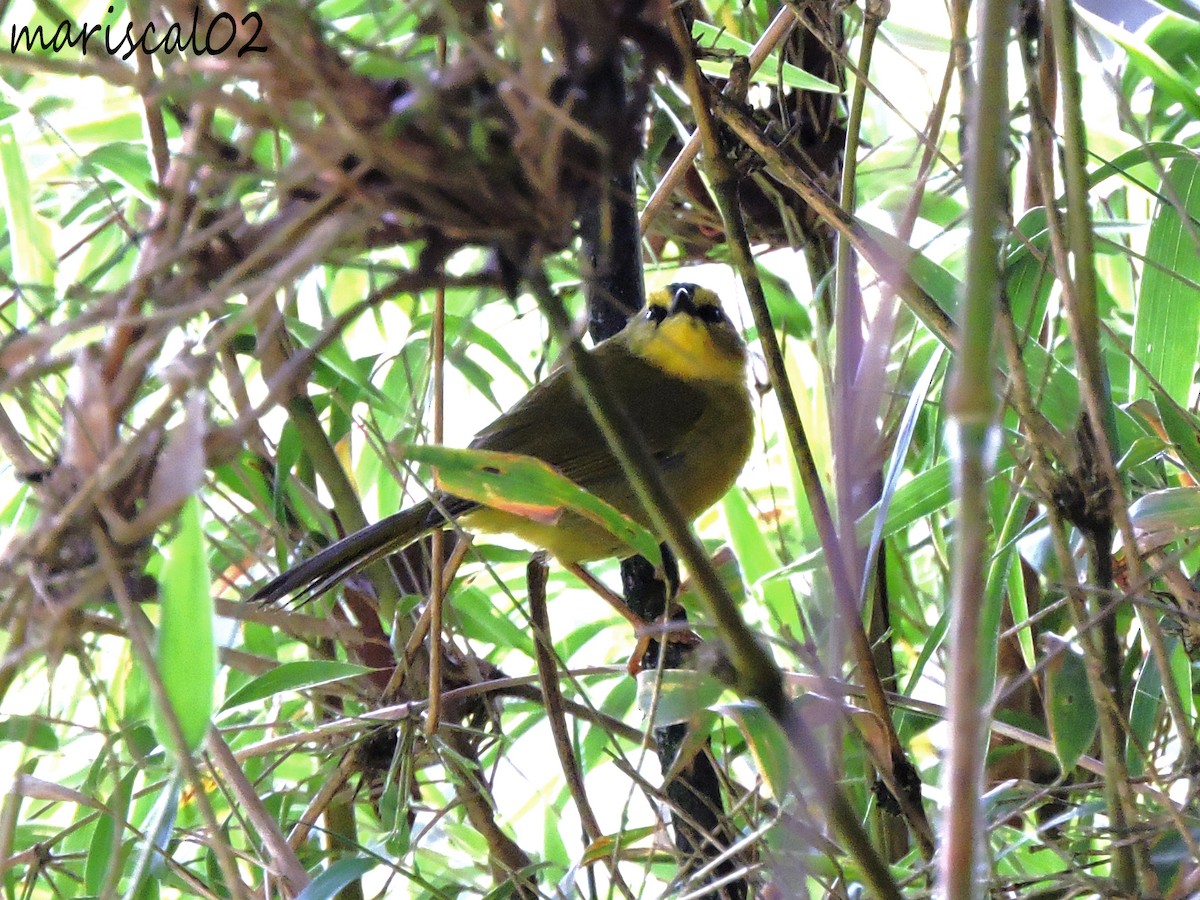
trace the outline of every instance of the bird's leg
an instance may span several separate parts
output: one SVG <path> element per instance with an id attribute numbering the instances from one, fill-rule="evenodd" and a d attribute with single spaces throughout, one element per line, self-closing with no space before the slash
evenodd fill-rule
<path id="1" fill-rule="evenodd" d="M 642 662 L 655 640 L 659 640 L 691 646 L 699 642 L 699 638 L 685 625 L 672 621 L 670 614 L 671 598 L 677 595 L 680 583 L 678 568 L 672 555 L 664 554 L 664 567 L 654 572 L 659 584 L 665 584 L 668 592 L 660 611 L 649 611 L 655 621 L 645 619 L 641 613 L 630 608 L 625 599 L 614 592 L 591 574 L 581 564 L 568 564 L 567 569 L 576 575 L 634 627 L 637 642 L 626 668 L 630 675 L 635 675 L 642 669 Z"/>
<path id="2" fill-rule="evenodd" d="M 566 568 L 575 575 L 604 600 L 620 615 L 625 619 L 640 633 L 648 627 L 648 623 L 636 613 L 631 610 L 621 596 L 617 594 L 578 563 L 567 564 Z"/>
<path id="3" fill-rule="evenodd" d="M 661 545 L 662 566 L 654 574 L 667 585 L 667 607 L 679 596 L 681 584 L 678 563 L 674 554 L 667 545 Z"/>

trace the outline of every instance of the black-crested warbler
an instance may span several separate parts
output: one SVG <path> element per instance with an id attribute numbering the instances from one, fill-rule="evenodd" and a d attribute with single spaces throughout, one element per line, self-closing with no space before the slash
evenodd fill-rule
<path id="1" fill-rule="evenodd" d="M 718 500 L 733 484 L 748 457 L 753 437 L 753 413 L 747 382 L 745 344 L 712 291 L 685 282 L 652 293 L 642 311 L 619 333 L 597 345 L 592 353 L 618 401 L 624 406 L 658 462 L 667 485 L 687 517 L 694 518 Z M 566 564 L 629 554 L 628 548 L 600 525 L 568 511 L 551 524 L 443 494 L 422 502 L 349 535 L 278 576 L 255 595 L 256 600 L 275 600 L 297 592 L 311 597 L 362 566 L 405 547 L 453 517 L 469 530 L 512 533 L 551 552 Z M 649 523 L 625 475 L 564 370 L 557 369 L 475 437 L 471 448 L 531 455 L 550 464 L 567 477 L 643 525 Z"/>

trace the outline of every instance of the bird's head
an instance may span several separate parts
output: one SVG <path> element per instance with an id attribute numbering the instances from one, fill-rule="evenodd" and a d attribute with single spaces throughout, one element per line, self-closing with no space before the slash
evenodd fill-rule
<path id="1" fill-rule="evenodd" d="M 684 379 L 740 383 L 745 381 L 746 347 L 739 333 L 722 308 L 720 298 L 711 290 L 689 283 L 673 283 L 648 295 L 646 305 L 626 326 L 625 337 L 632 352 L 667 373 Z"/>

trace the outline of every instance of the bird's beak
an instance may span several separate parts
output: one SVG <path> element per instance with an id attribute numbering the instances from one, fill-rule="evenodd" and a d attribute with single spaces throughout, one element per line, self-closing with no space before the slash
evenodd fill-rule
<path id="1" fill-rule="evenodd" d="M 685 313 L 690 316 L 695 316 L 698 311 L 694 301 L 694 296 L 692 291 L 686 287 L 679 287 L 675 292 L 672 302 L 671 311 L 672 314 Z"/>

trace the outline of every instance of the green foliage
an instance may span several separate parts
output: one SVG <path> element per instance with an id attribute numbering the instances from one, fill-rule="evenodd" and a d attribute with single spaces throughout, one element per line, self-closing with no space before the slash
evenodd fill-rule
<path id="1" fill-rule="evenodd" d="M 576 227 L 578 194 L 604 165 L 593 132 L 621 119 L 593 89 L 591 32 L 561 34 L 547 4 L 325 2 L 261 7 L 268 52 L 214 55 L 18 50 L 0 72 L 0 268 L 7 294 L 0 317 L 0 585 L 0 884 L 7 897 L 232 897 L 235 877 L 257 896 L 488 896 L 622 894 L 669 897 L 703 891 L 708 871 L 677 859 L 663 782 L 712 757 L 740 873 L 793 896 L 868 896 L 866 867 L 831 825 L 795 738 L 760 706 L 725 693 L 723 628 L 700 611 L 695 573 L 682 573 L 691 667 L 626 677 L 635 631 L 567 571 L 550 569 L 550 635 L 536 635 L 527 603 L 526 550 L 510 537 L 477 535 L 443 592 L 441 729 L 429 735 L 428 546 L 355 575 L 308 607 L 271 609 L 243 602 L 265 578 L 346 532 L 445 488 L 512 507 L 586 510 L 654 560 L 656 539 L 535 464 L 454 450 L 549 372 L 559 351 L 524 277 L 539 271 L 582 323 L 585 303 Z M 1188 891 L 1200 830 L 1185 782 L 1194 761 L 1200 512 L 1200 162 L 1200 18 L 1178 0 L 1135 34 L 1084 14 L 1081 26 L 1114 42 L 1115 62 L 1081 64 L 1095 261 L 1072 255 L 1065 227 L 1061 144 L 1035 158 L 1032 98 L 1052 95 L 1013 76 L 1011 206 L 999 257 L 1004 292 L 991 381 L 999 400 L 984 520 L 968 523 L 989 547 L 980 596 L 983 722 L 993 735 L 982 791 L 988 891 L 1117 895 L 1121 848 L 1164 897 Z M 718 288 L 756 352 L 750 375 L 761 387 L 755 452 L 736 489 L 695 524 L 738 608 L 785 671 L 789 696 L 903 897 L 927 895 L 932 870 L 875 780 L 887 752 L 829 567 L 841 563 L 864 610 L 892 718 L 932 816 L 949 747 L 947 647 L 960 527 L 946 371 L 959 350 L 931 310 L 956 318 L 967 273 L 966 122 L 950 24 L 922 4 L 894 4 L 870 63 L 852 205 L 835 217 L 843 236 L 879 248 L 854 260 L 864 306 L 850 322 L 834 304 L 833 233 L 785 180 L 723 129 L 784 364 L 838 533 L 859 547 L 825 546 L 757 340 L 707 180 L 691 168 L 644 230 L 649 283 L 691 280 Z M 751 78 L 746 99 L 770 139 L 831 195 L 841 176 L 847 110 L 863 44 L 863 10 L 853 4 L 819 42 L 800 25 Z M 646 60 L 647 122 L 635 201 L 642 209 L 697 125 L 665 26 L 623 22 L 626 75 Z M 1103 586 L 1070 503 L 1096 497 L 1076 429 L 1090 391 L 1114 411 L 1117 473 L 1114 581 Z M 692 29 L 713 91 L 780 13 L 778 3 L 704 0 Z M 1106 388 L 1083 381 L 1068 277 L 1093 264 Z M 176 510 L 187 477 L 166 439 L 203 397 L 203 487 Z M 1101 752 L 1105 625 L 1112 622 L 1123 703 L 1112 754 Z M 0 26 L 11 27 L 97 21 L 94 7 L 72 3 L 6 5 Z M 1115 834 L 1106 789 L 1125 779 L 1125 832 Z M 657 756 L 667 723 L 688 725 L 671 755 Z M 803 69 L 818 45 L 834 48 L 837 67 Z M 165 696 L 186 743 L 176 748 L 158 705 Z M 558 657 L 551 674 L 537 668 L 540 636 Z M 599 822 L 592 835 L 579 812 L 579 783 Z M 169 22 L 174 7 L 152 3 L 135 15 Z M 618 565 L 604 561 L 592 573 L 615 589 Z M 444 448 L 432 447 L 436 406 L 444 414 Z M 123 32 L 126 7 L 100 17 Z M 556 678 L 561 707 L 539 688 Z"/>
<path id="2" fill-rule="evenodd" d="M 1200 259 L 1194 251 L 1193 235 L 1200 216 L 1200 162 L 1186 155 L 1171 162 L 1159 191 L 1161 199 L 1151 224 L 1146 250 L 1149 262 L 1141 283 L 1134 329 L 1132 350 L 1139 365 L 1134 368 L 1135 397 L 1151 398 L 1153 385 L 1184 406 L 1194 379 L 1200 347 L 1200 306 L 1195 302 L 1200 293 Z"/>
<path id="3" fill-rule="evenodd" d="M 201 532 L 200 505 L 194 496 L 186 502 L 181 513 L 179 531 L 165 549 L 165 562 L 161 570 L 162 613 L 159 625 L 156 660 L 166 699 L 185 745 L 179 746 L 173 730 L 165 718 L 156 717 L 155 729 L 161 743 L 176 754 L 195 752 L 209 727 L 216 673 L 216 654 L 213 632 L 212 596 L 205 548 Z"/>
<path id="4" fill-rule="evenodd" d="M 1053 635 L 1045 634 L 1049 662 L 1045 671 L 1047 723 L 1063 773 L 1068 773 L 1074 768 L 1082 754 L 1092 746 L 1097 730 L 1097 712 L 1090 688 L 1083 658 L 1060 641 L 1050 641 Z"/>

